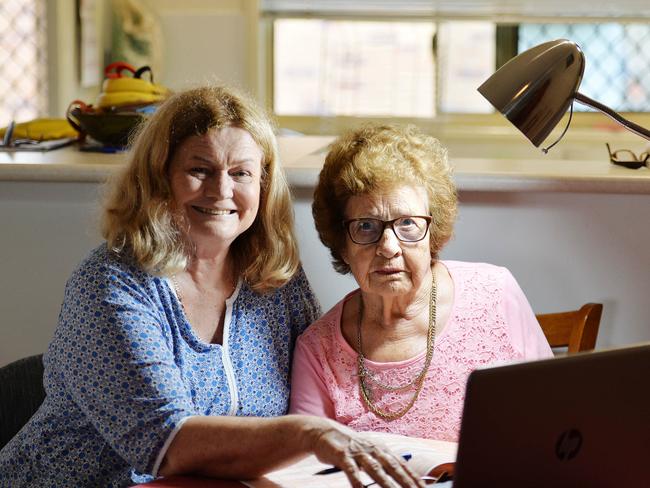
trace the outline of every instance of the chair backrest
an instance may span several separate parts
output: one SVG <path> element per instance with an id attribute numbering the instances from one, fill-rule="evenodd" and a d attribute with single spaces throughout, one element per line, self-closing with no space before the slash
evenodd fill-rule
<path id="1" fill-rule="evenodd" d="M 40 407 L 45 397 L 45 391 L 43 385 L 43 371 L 42 354 L 18 360 L 0 368 L 0 450 L 15 435 Z"/>
<path id="2" fill-rule="evenodd" d="M 537 314 L 537 319 L 551 347 L 568 347 L 568 353 L 593 350 L 595 346 L 601 317 L 602 313 L 603 305 L 598 303 L 587 303 L 578 310 L 558 313 L 542 314 Z"/>

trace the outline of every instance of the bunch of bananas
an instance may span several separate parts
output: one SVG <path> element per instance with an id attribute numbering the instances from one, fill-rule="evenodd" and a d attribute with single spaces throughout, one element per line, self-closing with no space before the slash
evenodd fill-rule
<path id="1" fill-rule="evenodd" d="M 101 109 L 117 108 L 127 106 L 155 104 L 161 101 L 169 94 L 169 90 L 163 86 L 154 83 L 150 67 L 146 66 L 136 69 L 127 63 L 121 62 L 115 62 L 105 67 L 105 79 L 102 86 L 102 92 L 98 95 L 96 106 Z M 123 76 L 124 71 L 130 72 L 132 76 Z M 149 73 L 149 80 L 143 78 L 144 73 Z"/>

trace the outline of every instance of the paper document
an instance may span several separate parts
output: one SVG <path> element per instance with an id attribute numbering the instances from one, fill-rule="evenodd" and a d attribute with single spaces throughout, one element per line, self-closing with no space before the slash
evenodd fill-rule
<path id="1" fill-rule="evenodd" d="M 341 472 L 323 475 L 314 474 L 331 466 L 319 462 L 313 454 L 302 460 L 279 470 L 269 473 L 263 477 L 255 480 L 242 481 L 242 483 L 251 488 L 348 488 L 350 484 L 345 473 Z M 412 455 L 408 465 L 414 473 L 420 476 L 427 474 L 431 469 L 440 464 L 455 461 L 457 444 L 452 442 L 438 441 L 405 437 L 398 435 L 374 432 L 363 433 L 374 442 L 385 445 L 397 455 L 408 454 Z M 363 474 L 365 483 L 372 481 L 369 476 Z"/>

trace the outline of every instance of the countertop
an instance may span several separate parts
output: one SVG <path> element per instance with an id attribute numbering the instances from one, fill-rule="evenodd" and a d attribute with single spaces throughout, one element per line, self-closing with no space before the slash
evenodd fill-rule
<path id="1" fill-rule="evenodd" d="M 450 157 L 459 191 L 482 191 L 505 192 L 527 191 L 650 194 L 650 170 L 646 166 L 636 171 L 613 165 L 604 157 L 598 160 L 582 160 L 554 159 L 552 155 L 535 158 L 527 157 L 454 157 L 450 150 Z M 102 182 L 122 167 L 128 157 L 125 153 L 111 154 L 80 152 L 75 146 L 46 152 L 0 152 L 0 181 L 83 182 Z M 280 156 L 289 182 L 294 188 L 312 188 L 315 184 L 329 144 L 334 138 L 323 136 L 280 136 L 278 140 Z"/>

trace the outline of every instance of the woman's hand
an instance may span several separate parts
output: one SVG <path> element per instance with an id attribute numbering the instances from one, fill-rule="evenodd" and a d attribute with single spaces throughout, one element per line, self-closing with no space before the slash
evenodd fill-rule
<path id="1" fill-rule="evenodd" d="M 311 450 L 321 462 L 331 464 L 338 467 L 344 471 L 353 487 L 358 488 L 364 487 L 361 476 L 361 470 L 365 471 L 375 482 L 377 486 L 385 488 L 392 488 L 396 486 L 408 488 L 424 487 L 423 483 L 417 476 L 412 473 L 405 463 L 388 449 L 371 442 L 362 435 L 332 420 L 323 418 L 301 416 L 305 421 L 306 433 Z"/>

